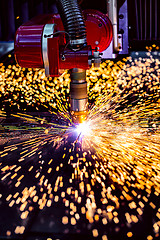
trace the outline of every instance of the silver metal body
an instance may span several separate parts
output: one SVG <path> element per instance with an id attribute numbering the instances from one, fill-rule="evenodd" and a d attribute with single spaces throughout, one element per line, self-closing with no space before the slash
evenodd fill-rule
<path id="1" fill-rule="evenodd" d="M 118 2 L 118 0 L 107 0 L 107 7 L 108 15 L 112 23 L 113 27 L 113 39 L 111 42 L 110 46 L 104 51 L 103 50 L 103 54 L 102 58 L 107 59 L 111 59 L 116 58 L 118 54 L 128 54 L 128 17 L 127 0 L 124 1 L 122 5 L 118 8 L 117 4 Z"/>
<path id="2" fill-rule="evenodd" d="M 108 7 L 107 11 L 108 9 L 108 15 L 112 23 L 113 29 L 113 52 L 119 52 L 119 51 L 121 47 L 119 43 L 118 42 L 118 19 L 117 12 L 118 14 L 117 7 L 117 0 L 108 0 L 107 9 Z"/>

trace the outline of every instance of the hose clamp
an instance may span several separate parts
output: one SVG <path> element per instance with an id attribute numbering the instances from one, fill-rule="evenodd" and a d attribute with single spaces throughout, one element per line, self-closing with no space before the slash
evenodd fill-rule
<path id="1" fill-rule="evenodd" d="M 70 40 L 70 44 L 73 45 L 80 45 L 86 43 L 86 39 L 77 39 L 75 40 Z"/>

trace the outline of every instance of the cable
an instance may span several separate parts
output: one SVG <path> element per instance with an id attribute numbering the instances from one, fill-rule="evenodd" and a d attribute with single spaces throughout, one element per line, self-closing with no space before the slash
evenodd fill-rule
<path id="1" fill-rule="evenodd" d="M 68 35 L 69 39 L 70 42 L 70 36 L 68 32 L 64 31 L 59 31 L 48 35 L 44 35 L 45 38 L 49 37 L 54 36 L 60 33 L 64 33 Z"/>
<path id="2" fill-rule="evenodd" d="M 48 35 L 44 35 L 45 38 L 49 37 L 54 36 L 60 33 L 64 33 L 67 34 L 68 38 L 68 40 L 65 45 L 63 50 L 62 57 L 64 57 L 65 60 L 65 56 L 64 52 L 68 45 L 69 45 L 70 41 L 70 37 L 69 33 L 68 33 L 65 31 L 59 31 Z"/>

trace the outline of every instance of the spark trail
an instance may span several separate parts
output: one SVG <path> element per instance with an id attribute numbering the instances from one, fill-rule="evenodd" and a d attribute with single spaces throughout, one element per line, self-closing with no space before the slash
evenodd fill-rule
<path id="1" fill-rule="evenodd" d="M 88 118 L 84 125 L 79 127 L 72 126 L 68 113 L 68 99 L 65 103 L 59 99 L 67 99 L 68 89 L 67 85 L 69 81 L 67 74 L 61 77 L 59 81 L 55 79 L 56 83 L 53 88 L 52 79 L 45 79 L 42 71 L 27 70 L 12 66 L 1 72 L 1 99 L 5 101 L 7 95 L 11 97 L 7 100 L 10 111 L 10 117 L 17 119 L 21 126 L 15 126 L 5 122 L 7 106 L 3 105 L 1 113 L 1 135 L 3 140 L 0 151 L 1 189 L 0 196 L 2 200 L 2 206 L 7 205 L 14 210 L 17 221 L 16 226 L 9 221 L 3 229 L 2 235 L 21 237 L 27 231 L 30 220 L 36 216 L 38 209 L 45 213 L 50 212 L 54 217 L 45 218 L 46 225 L 50 226 L 52 222 L 56 227 L 51 231 L 45 230 L 51 239 L 55 237 L 71 239 L 70 234 L 81 234 L 87 239 L 97 238 L 104 240 L 118 238 L 122 235 L 124 239 L 139 238 L 142 231 L 141 239 L 148 239 L 159 238 L 160 214 L 159 208 L 160 192 L 160 167 L 159 163 L 160 157 L 159 151 L 160 137 L 160 104 L 159 100 L 160 86 L 160 60 L 147 53 L 149 58 L 125 59 L 121 62 L 115 63 L 107 61 L 101 64 L 101 69 L 88 71 L 88 81 L 90 108 Z M 41 110 L 44 106 L 58 118 L 57 122 L 43 117 L 22 113 L 13 113 L 13 106 L 21 108 L 21 99 L 27 102 L 26 109 L 32 108 Z M 41 214 L 39 211 L 36 220 L 39 229 L 44 227 L 40 219 Z M 55 230 L 59 228 L 61 229 L 61 236 Z M 49 91 L 52 91 L 52 97 L 49 98 Z M 13 79 L 12 70 L 17 77 Z M 22 98 L 18 100 L 17 92 Z M 28 95 L 28 89 L 33 92 Z M 9 189 L 5 191 L 7 185 Z"/>

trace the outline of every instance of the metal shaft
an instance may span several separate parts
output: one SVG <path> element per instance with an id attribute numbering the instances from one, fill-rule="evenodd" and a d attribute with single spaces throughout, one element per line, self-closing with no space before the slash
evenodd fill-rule
<path id="1" fill-rule="evenodd" d="M 113 48 L 114 52 L 118 52 L 120 49 L 119 50 L 118 35 L 118 26 L 117 11 L 117 0 L 108 0 L 108 6 L 107 4 L 108 11 L 108 15 L 112 23 L 113 27 Z"/>
<path id="2" fill-rule="evenodd" d="M 88 100 L 87 89 L 86 74 L 86 70 L 78 68 L 73 68 L 71 71 L 70 75 L 71 79 L 70 88 L 70 110 L 72 117 L 72 121 L 75 123 L 81 123 L 85 121 L 87 116 L 88 108 Z"/>

